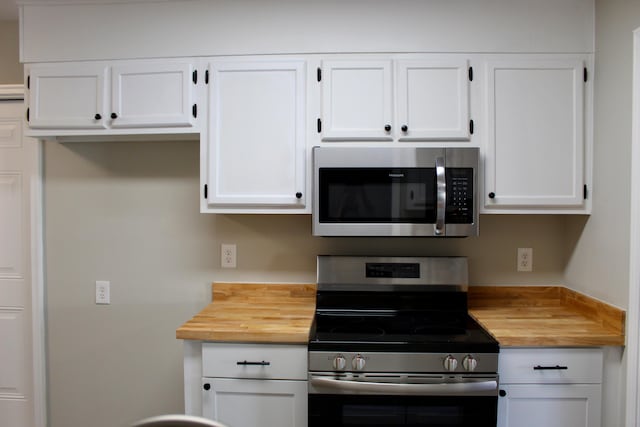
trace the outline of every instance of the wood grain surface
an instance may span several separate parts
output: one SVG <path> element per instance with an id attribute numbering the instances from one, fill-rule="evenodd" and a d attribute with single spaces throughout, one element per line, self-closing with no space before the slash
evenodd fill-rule
<path id="1" fill-rule="evenodd" d="M 176 330 L 176 338 L 193 340 L 239 342 L 302 343 L 308 342 L 315 309 L 316 284 L 213 283 L 212 288 L 212 303 Z"/>
<path id="2" fill-rule="evenodd" d="M 566 288 L 554 286 L 469 286 L 469 312 L 477 320 L 498 340 L 501 346 L 603 346 L 607 345 L 620 346 L 625 344 L 625 311 Z"/>

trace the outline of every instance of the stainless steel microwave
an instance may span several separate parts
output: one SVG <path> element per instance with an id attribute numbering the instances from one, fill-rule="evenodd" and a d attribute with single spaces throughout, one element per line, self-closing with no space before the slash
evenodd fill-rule
<path id="1" fill-rule="evenodd" d="M 478 234 L 478 148 L 421 148 L 313 147 L 314 178 L 313 201 L 313 236 L 419 236 L 448 237 L 471 236 Z"/>

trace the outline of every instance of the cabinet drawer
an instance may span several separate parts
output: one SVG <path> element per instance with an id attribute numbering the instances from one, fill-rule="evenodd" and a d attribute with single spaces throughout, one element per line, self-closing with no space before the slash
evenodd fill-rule
<path id="1" fill-rule="evenodd" d="M 557 348 L 511 348 L 509 349 L 501 349 L 499 359 L 499 366 L 500 382 L 505 384 L 514 383 L 544 383 L 548 384 L 561 383 L 589 383 L 596 384 L 602 382 L 603 359 L 602 349 L 598 348 L 583 348 L 579 349 Z"/>
<path id="2" fill-rule="evenodd" d="M 261 344 L 204 343 L 202 347 L 202 362 L 203 376 L 208 377 L 233 378 L 276 379 L 292 379 L 305 380 L 307 376 L 307 346 L 297 345 Z"/>

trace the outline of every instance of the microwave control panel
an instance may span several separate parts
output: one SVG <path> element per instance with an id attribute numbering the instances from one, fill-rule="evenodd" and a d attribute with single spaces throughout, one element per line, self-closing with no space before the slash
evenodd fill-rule
<path id="1" fill-rule="evenodd" d="M 474 214 L 473 191 L 473 168 L 446 168 L 446 183 L 447 193 L 445 219 L 445 223 L 456 224 L 469 224 L 473 223 Z"/>

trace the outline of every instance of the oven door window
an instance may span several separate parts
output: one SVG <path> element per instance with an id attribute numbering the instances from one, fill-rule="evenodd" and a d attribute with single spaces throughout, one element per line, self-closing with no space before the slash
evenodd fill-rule
<path id="1" fill-rule="evenodd" d="M 375 396 L 353 395 L 309 395 L 309 427 L 375 426 L 398 427 L 402 426 L 421 427 L 452 426 L 495 427 L 497 418 L 497 397 L 433 396 Z"/>
<path id="2" fill-rule="evenodd" d="M 435 168 L 320 168 L 319 173 L 319 210 L 320 222 L 327 223 L 420 223 L 431 224 L 436 222 L 436 177 Z"/>

